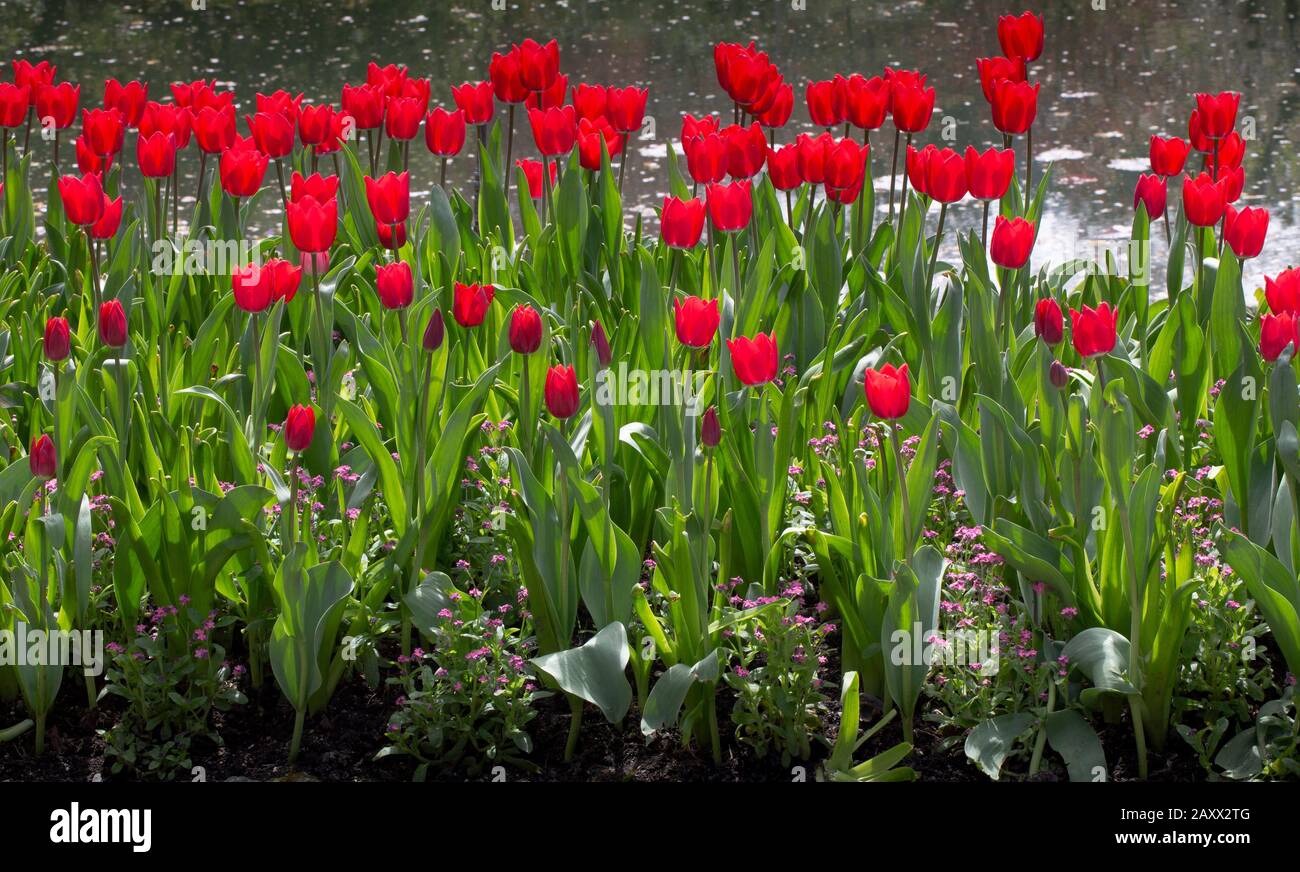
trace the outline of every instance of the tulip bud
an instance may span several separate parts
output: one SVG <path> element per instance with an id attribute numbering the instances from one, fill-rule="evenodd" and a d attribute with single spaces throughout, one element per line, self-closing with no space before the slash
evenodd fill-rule
<path id="1" fill-rule="evenodd" d="M 103 303 L 100 308 L 98 327 L 100 340 L 104 345 L 115 348 L 119 348 L 127 344 L 128 336 L 128 328 L 126 316 L 120 301 L 115 299 Z"/>
<path id="2" fill-rule="evenodd" d="M 513 311 L 509 328 L 509 341 L 512 349 L 516 354 L 526 355 L 537 351 L 541 344 L 542 332 L 542 324 L 540 316 L 533 307 L 521 304 Z"/>
<path id="3" fill-rule="evenodd" d="M 440 308 L 434 310 L 429 319 L 423 337 L 423 347 L 426 352 L 433 353 L 440 348 L 444 340 L 445 328 L 443 316 Z"/>
<path id="4" fill-rule="evenodd" d="M 610 365 L 612 358 L 612 351 L 606 333 L 600 321 L 594 321 L 590 341 L 591 346 L 595 349 L 601 368 L 606 368 Z"/>
<path id="5" fill-rule="evenodd" d="M 31 474 L 37 478 L 46 479 L 53 478 L 56 474 L 56 449 L 49 435 L 42 434 L 31 442 L 29 454 L 29 462 Z"/>
<path id="6" fill-rule="evenodd" d="M 61 317 L 53 317 L 47 320 L 44 336 L 44 353 L 47 359 L 53 362 L 62 361 L 68 357 L 70 352 L 70 332 L 67 320 Z"/>
<path id="7" fill-rule="evenodd" d="M 309 406 L 295 405 L 289 409 L 283 430 L 287 447 L 292 451 L 301 453 L 310 447 L 314 433 L 315 423 L 315 417 L 313 409 Z"/>
<path id="8" fill-rule="evenodd" d="M 721 431 L 715 407 L 710 406 L 704 414 L 701 427 L 701 442 L 707 448 L 714 448 L 720 443 Z"/>
<path id="9" fill-rule="evenodd" d="M 1069 379 L 1069 373 L 1066 367 L 1058 360 L 1053 360 L 1049 370 L 1049 379 L 1052 385 L 1057 388 L 1062 390 L 1068 385 Z"/>

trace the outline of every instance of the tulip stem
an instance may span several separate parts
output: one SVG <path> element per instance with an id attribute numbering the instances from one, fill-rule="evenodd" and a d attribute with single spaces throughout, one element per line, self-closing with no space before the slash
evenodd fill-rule
<path id="1" fill-rule="evenodd" d="M 202 207 L 204 199 L 203 195 L 206 169 L 206 152 L 200 150 L 200 170 L 198 178 L 198 187 L 196 193 L 196 206 L 199 210 L 200 217 L 202 214 Z M 191 234 L 195 228 L 191 228 Z"/>
<path id="2" fill-rule="evenodd" d="M 443 156 L 441 162 L 439 187 L 446 193 L 446 183 L 447 165 L 448 161 L 446 156 Z M 508 185 L 508 173 L 507 175 L 507 187 Z"/>
<path id="3" fill-rule="evenodd" d="M 282 204 L 287 207 L 288 203 L 288 196 L 285 183 L 284 176 L 282 159 L 276 159 L 275 163 L 277 174 L 278 185 L 282 196 Z"/>
<path id="4" fill-rule="evenodd" d="M 252 420 L 253 452 L 255 456 L 259 453 L 262 434 L 260 423 L 261 404 L 260 399 L 262 375 L 258 313 L 251 313 L 252 344 L 254 363 L 254 374 L 252 390 Z"/>
<path id="5" fill-rule="evenodd" d="M 898 155 L 901 132 L 896 128 L 891 165 L 889 204 L 889 219 L 892 223 L 894 216 L 895 192 L 898 161 Z"/>
<path id="6" fill-rule="evenodd" d="M 1033 144 L 1032 131 L 1032 125 L 1026 131 L 1027 152 L 1026 171 L 1025 210 L 1027 215 L 1029 211 L 1029 205 L 1033 195 L 1032 190 Z"/>
<path id="7" fill-rule="evenodd" d="M 901 194 L 899 206 L 899 214 L 895 244 L 895 265 L 897 266 L 901 255 L 902 239 L 906 213 L 909 179 L 905 165 L 902 181 Z M 912 135 L 909 131 L 906 138 L 907 149 L 911 149 Z"/>
<path id="8" fill-rule="evenodd" d="M 903 464 L 902 453 L 902 436 L 891 419 L 885 422 L 888 429 L 894 451 L 895 468 L 897 480 L 896 485 L 900 493 L 902 510 L 901 527 L 903 535 L 905 562 L 910 563 L 910 551 L 912 543 L 910 504 Z"/>
<path id="9" fill-rule="evenodd" d="M 514 125 L 516 104 L 509 103 L 507 113 L 507 144 L 506 159 L 503 169 L 504 192 L 508 208 L 509 204 L 511 183 L 511 171 L 513 151 Z"/>
<path id="10" fill-rule="evenodd" d="M 982 232 L 981 239 L 982 246 L 987 256 L 988 240 L 988 221 L 991 201 L 985 199 L 983 202 Z"/>
<path id="11" fill-rule="evenodd" d="M 733 278 L 735 285 L 732 290 L 736 300 L 740 300 L 741 276 L 740 264 L 738 254 L 738 246 L 739 232 L 731 235 L 730 239 L 731 255 L 733 270 Z"/>
<path id="12" fill-rule="evenodd" d="M 619 173 L 618 190 L 621 198 L 623 192 L 627 155 L 628 138 L 625 134 L 620 155 L 620 166 Z"/>
<path id="13" fill-rule="evenodd" d="M 98 268 L 97 245 L 90 236 L 90 228 L 86 226 L 85 231 L 86 243 L 91 262 L 92 283 L 94 310 L 92 314 L 97 318 L 99 308 L 101 304 L 101 295 L 99 273 Z"/>

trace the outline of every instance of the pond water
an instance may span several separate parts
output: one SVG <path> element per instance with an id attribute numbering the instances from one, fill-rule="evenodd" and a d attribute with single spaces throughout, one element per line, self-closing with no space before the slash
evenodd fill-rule
<path id="1" fill-rule="evenodd" d="M 680 113 L 713 111 L 730 118 L 730 106 L 715 80 L 711 48 L 717 40 L 758 41 L 796 87 L 796 112 L 781 142 L 810 127 L 801 94 L 806 81 L 849 72 L 878 73 L 885 64 L 923 69 L 938 90 L 935 119 L 922 142 L 938 141 L 941 118 L 953 119 L 957 147 L 1000 143 L 981 93 L 973 59 L 998 53 L 996 16 L 1021 10 L 1021 0 L 927 0 L 920 2 L 857 0 L 596 0 L 507 1 L 499 12 L 490 0 L 445 3 L 426 0 L 332 0 L 328 3 L 206 0 L 198 11 L 190 1 L 108 3 L 101 0 L 0 0 L 0 57 L 51 58 L 62 78 L 83 82 L 85 102 L 98 101 L 104 76 L 147 79 L 156 97 L 170 81 L 210 77 L 238 90 L 241 108 L 252 104 L 254 93 L 282 87 L 306 93 L 308 100 L 337 101 L 343 82 L 363 80 L 367 61 L 398 62 L 433 80 L 434 101 L 450 105 L 449 85 L 484 78 L 491 53 L 527 36 L 558 39 L 569 81 L 650 86 L 649 114 L 657 120 L 657 138 L 638 142 L 627 177 L 628 200 L 648 213 L 668 188 L 664 149 L 678 131 Z M 1035 137 L 1035 176 L 1052 163 L 1054 179 L 1035 257 L 1039 261 L 1128 238 L 1133 190 L 1153 133 L 1184 135 L 1197 90 L 1242 90 L 1242 115 L 1254 128 L 1245 163 L 1248 183 L 1242 203 L 1270 208 L 1273 222 L 1263 256 L 1247 266 L 1248 288 L 1294 261 L 1300 237 L 1297 82 L 1300 73 L 1300 0 L 1081 0 L 1034 3 L 1045 16 L 1046 50 L 1030 74 L 1043 85 Z M 413 150 L 413 192 L 426 191 L 438 178 L 432 158 L 421 148 Z M 878 185 L 888 170 L 889 146 L 879 134 L 873 161 Z M 466 158 L 453 163 L 450 180 L 468 186 L 473 167 Z M 979 220 L 974 206 L 955 211 L 952 225 L 968 229 Z M 1156 226 L 1156 261 L 1163 262 L 1163 232 Z M 1016 145 L 1023 173 L 1023 140 Z"/>

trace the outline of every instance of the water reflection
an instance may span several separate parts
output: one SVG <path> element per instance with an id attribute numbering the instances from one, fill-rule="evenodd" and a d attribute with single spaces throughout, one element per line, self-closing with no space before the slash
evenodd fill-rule
<path id="1" fill-rule="evenodd" d="M 83 97 L 97 101 L 105 74 L 149 80 L 156 96 L 169 81 L 213 77 L 237 89 L 242 103 L 251 104 L 255 91 L 284 87 L 305 91 L 309 99 L 337 101 L 343 81 L 360 81 L 370 58 L 404 63 L 433 81 L 435 99 L 450 104 L 449 85 L 484 77 L 490 53 L 526 36 L 558 38 L 562 47 L 562 69 L 578 81 L 650 85 L 650 113 L 658 122 L 658 142 L 642 142 L 627 175 L 628 197 L 643 209 L 652 208 L 666 189 L 663 140 L 676 134 L 681 111 L 730 113 L 713 75 L 711 45 L 719 39 L 759 41 L 801 92 L 806 80 L 855 71 L 873 72 L 888 64 L 923 68 L 938 90 L 936 118 L 952 117 L 956 145 L 997 143 L 980 90 L 973 58 L 996 53 L 995 18 L 1011 9 L 1005 0 L 929 0 L 925 2 L 668 0 L 513 2 L 496 12 L 490 0 L 431 4 L 425 0 L 335 0 L 329 3 L 206 0 L 206 11 L 194 11 L 189 1 L 111 3 L 94 0 L 0 0 L 0 46 L 6 56 L 48 57 L 58 63 L 60 76 L 84 83 Z M 1193 90 L 1242 89 L 1242 113 L 1254 121 L 1256 139 L 1248 144 L 1246 202 L 1272 209 L 1273 221 L 1264 255 L 1247 268 L 1248 283 L 1291 263 L 1300 232 L 1297 202 L 1298 0 L 1145 0 L 1141 3 L 1043 2 L 1048 48 L 1031 72 L 1043 85 L 1036 139 L 1036 173 L 1055 159 L 1054 186 L 1036 257 L 1055 259 L 1094 240 L 1122 240 L 1130 230 L 1132 190 L 1152 132 L 1184 135 Z M 422 149 L 413 149 L 415 188 L 428 187 L 436 178 L 436 164 Z M 451 179 L 468 186 L 472 168 L 463 158 L 452 165 Z M 972 226 L 979 218 L 972 207 L 954 212 L 956 226 Z M 877 145 L 875 173 L 884 174 L 889 155 L 883 142 Z M 786 139 L 808 123 L 800 104 Z M 1157 259 L 1163 259 L 1163 233 L 1156 229 Z M 925 141 L 936 140 L 941 125 L 934 123 Z"/>

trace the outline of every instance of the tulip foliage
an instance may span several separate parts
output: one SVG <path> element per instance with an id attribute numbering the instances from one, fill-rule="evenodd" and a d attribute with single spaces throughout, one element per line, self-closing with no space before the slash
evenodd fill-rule
<path id="1" fill-rule="evenodd" d="M 823 774 L 836 780 L 896 780 L 923 723 L 967 729 L 966 754 L 994 778 L 1019 742 L 1035 775 L 1049 745 L 1076 778 L 1106 763 L 1095 727 L 1126 720 L 1140 772 L 1178 726 L 1190 631 L 1209 592 L 1255 603 L 1291 673 L 1300 672 L 1300 393 L 1300 271 L 1269 277 L 1265 294 L 1246 295 L 1242 264 L 1262 251 L 1269 213 L 1235 206 L 1244 182 L 1236 94 L 1198 95 L 1188 139 L 1153 137 L 1150 173 L 1137 181 L 1130 264 L 1038 263 L 1033 254 L 1051 171 L 1033 175 L 1042 20 L 1030 13 L 998 22 L 999 55 L 976 65 L 991 124 L 961 151 L 929 133 L 937 93 L 922 72 L 890 69 L 796 86 L 758 46 L 718 43 L 713 60 L 733 118 L 685 115 L 667 158 L 667 196 L 655 223 L 634 219 L 621 191 L 653 90 L 568 83 L 557 44 L 524 40 L 431 108 L 430 83 L 404 66 L 370 64 L 364 83 L 344 85 L 339 109 L 282 90 L 249 103 L 209 82 L 173 83 L 168 100 L 139 83 L 108 82 L 102 108 L 86 108 L 73 166 L 21 128 L 47 113 L 63 129 L 90 95 L 23 61 L 0 90 L 5 162 L 0 233 L 0 353 L 6 413 L 0 421 L 0 626 L 104 630 L 121 648 L 140 635 L 163 640 L 155 656 L 209 658 L 219 644 L 257 689 L 273 678 L 295 720 L 290 759 L 338 687 L 432 662 L 417 699 L 441 713 L 467 693 L 478 719 L 541 687 L 568 705 L 570 757 L 592 710 L 621 726 L 634 704 L 647 737 L 669 731 L 720 760 L 733 739 L 776 730 L 797 757 L 817 703 L 776 703 L 809 653 L 782 641 L 811 621 L 844 672 L 816 676 L 841 686 L 845 716 Z M 966 626 L 955 594 L 977 575 L 996 609 L 1003 667 L 1033 692 L 962 708 L 946 696 L 930 640 Z M 0 666 L 0 695 L 22 695 L 39 752 L 64 670 L 56 665 Z M 905 742 L 858 764 L 860 704 L 900 722 Z M 521 718 L 496 741 L 478 727 L 454 752 L 515 760 L 532 748 Z M 446 761 L 450 715 L 411 740 L 399 723 L 387 752 Z M 417 180 L 408 165 L 421 122 L 441 177 Z M 522 639 L 485 688 L 456 676 Z M 178 613 L 199 621 L 202 645 L 167 628 Z M 1167 286 L 1151 288 L 1150 259 L 1163 247 Z M 798 92 L 816 132 L 792 129 Z M 276 226 L 252 241 L 247 228 L 269 210 Z M 1189 505 L 1217 507 L 1206 524 L 1189 524 Z M 196 180 L 196 199 L 182 216 L 178 189 Z M 223 267 L 207 261 L 212 250 L 238 252 Z"/>

